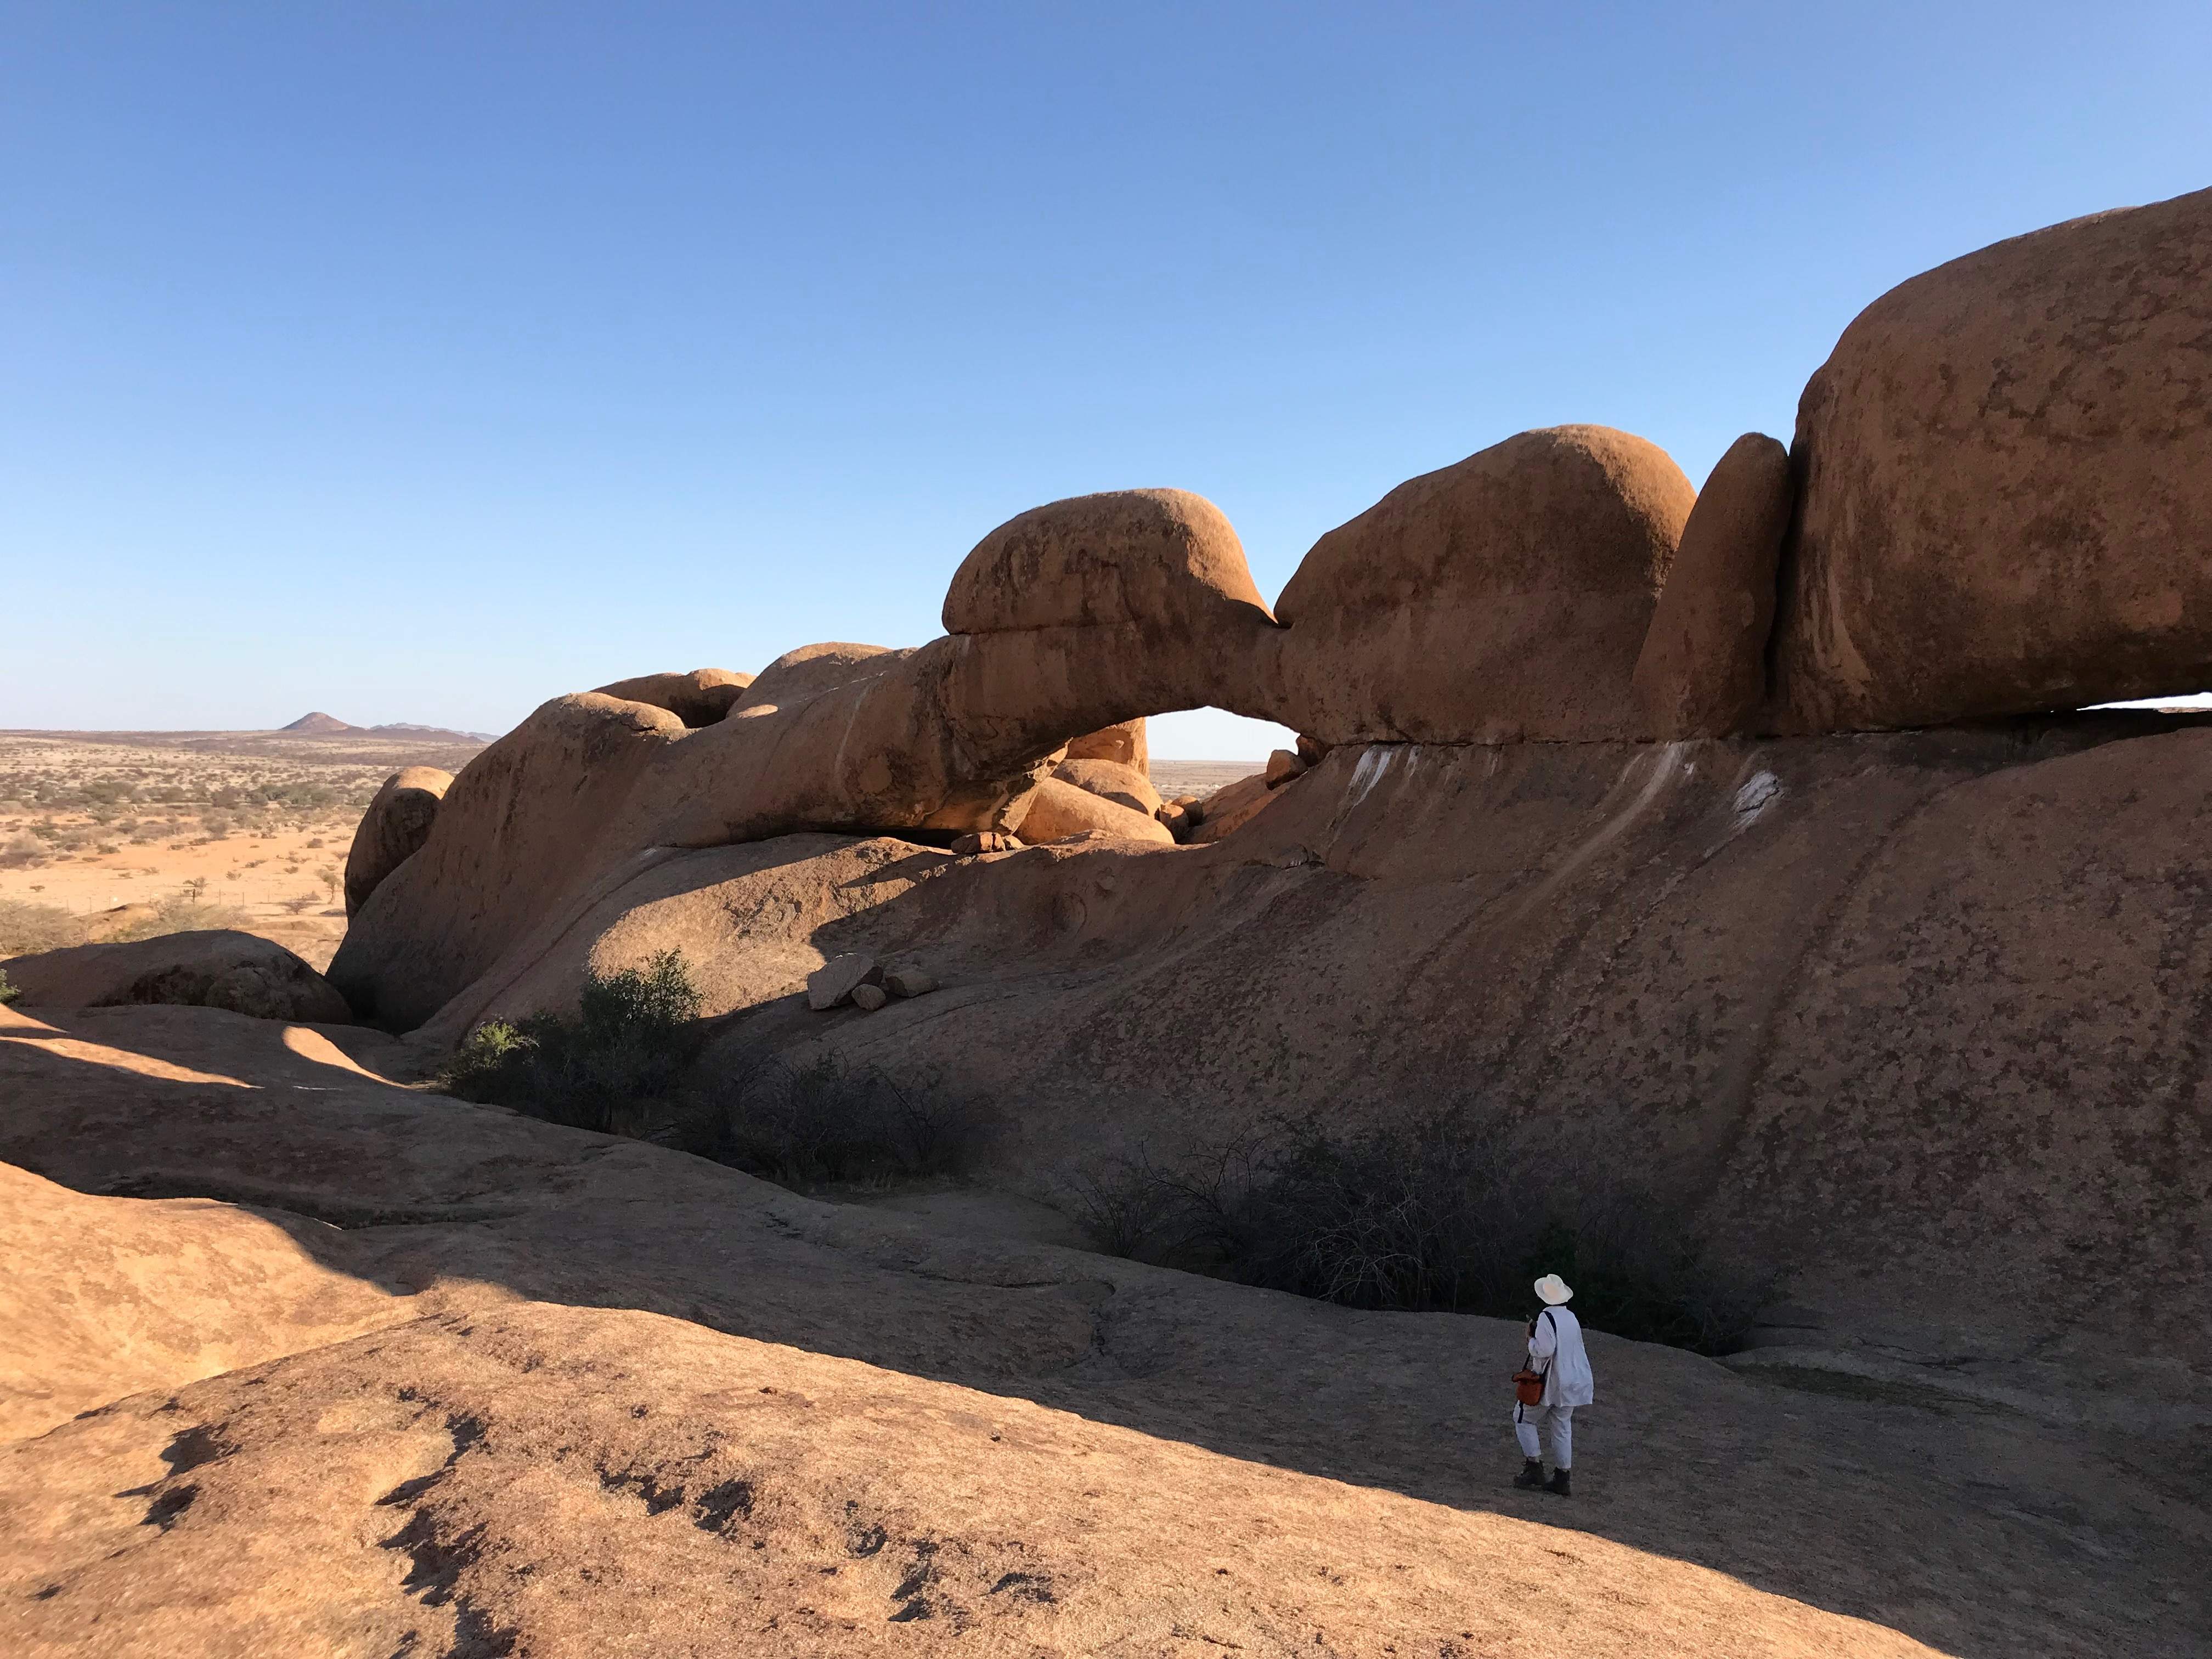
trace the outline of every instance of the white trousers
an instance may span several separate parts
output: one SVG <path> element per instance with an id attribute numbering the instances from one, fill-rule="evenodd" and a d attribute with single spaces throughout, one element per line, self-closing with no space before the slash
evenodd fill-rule
<path id="1" fill-rule="evenodd" d="M 1517 1439 L 1524 1458 L 1540 1461 L 1542 1436 L 1548 1428 L 1553 1464 L 1556 1468 L 1566 1469 L 1571 1467 L 1571 1419 L 1575 1407 L 1570 1405 L 1528 1406 L 1516 1403 L 1513 1419 Z"/>

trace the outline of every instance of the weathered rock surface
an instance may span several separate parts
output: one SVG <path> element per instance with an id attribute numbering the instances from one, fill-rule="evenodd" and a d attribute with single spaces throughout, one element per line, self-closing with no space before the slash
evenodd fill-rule
<path id="1" fill-rule="evenodd" d="M 831 641 L 802 646 L 777 658 L 755 677 L 737 706 L 742 709 L 787 706 L 803 702 L 830 690 L 888 671 L 913 653 L 861 643 Z"/>
<path id="2" fill-rule="evenodd" d="M 724 669 L 703 668 L 684 672 L 671 672 L 641 676 L 596 688 L 594 694 L 641 702 L 672 712 L 689 727 L 706 726 L 723 719 L 744 695 L 754 677 Z"/>
<path id="3" fill-rule="evenodd" d="M 1678 1352 L 1591 1336 L 1606 1402 L 1579 1425 L 1576 1498 L 1513 1493 L 1504 1409 L 1467 1382 L 1510 1367 L 1518 1328 L 1481 1319 L 1356 1313 L 1065 1249 L 949 1232 L 801 1199 L 694 1158 L 387 1086 L 336 1055 L 286 1048 L 279 1028 L 197 1008 L 96 1010 L 57 1033 L 0 1019 L 0 1157 L 82 1191 L 202 1191 L 230 1202 L 131 1204 L 17 1182 L 19 1213 L 52 1257 L 111 1283 L 155 1286 L 220 1224 L 231 1277 L 178 1316 L 301 1341 L 299 1352 L 204 1378 L 200 1354 L 107 1342 L 78 1303 L 7 1351 L 12 1375 L 48 1390 L 51 1431 L 0 1445 L 0 1644 L 11 1654 L 464 1651 L 757 1653 L 1136 1651 L 1233 1641 L 1248 1652 L 1567 1651 L 1600 1656 L 2076 1653 L 2167 1658 L 2206 1651 L 2202 1491 L 2144 1461 L 2141 1433 L 1990 1410 L 1852 1378 L 1856 1393 L 1788 1388 Z M 351 1284 L 391 1321 L 348 1341 L 296 1320 L 303 1287 Z"/>
<path id="4" fill-rule="evenodd" d="M 453 775 L 437 768 L 408 767 L 387 778 L 368 806 L 351 843 L 344 869 L 343 889 L 347 916 L 356 914 L 379 884 L 423 844 L 428 836 L 443 795 L 453 782 Z"/>
<path id="5" fill-rule="evenodd" d="M 288 949 L 257 936 L 229 930 L 196 930 L 122 943 L 96 943 L 19 957 L 2 963 L 27 1009 L 67 1009 L 134 1004 L 167 1004 L 222 1008 L 255 1018 L 312 1023 L 350 1023 L 353 1016 L 343 998 L 323 976 Z"/>
<path id="6" fill-rule="evenodd" d="M 1149 750 L 1146 720 L 1140 718 L 1121 722 L 1078 738 L 1067 744 L 1067 759 L 1110 761 L 1132 769 L 1143 775 L 1149 776 Z"/>
<path id="7" fill-rule="evenodd" d="M 2093 216 L 1994 245 L 1908 281 L 1861 313 L 1804 390 L 1793 450 L 1801 484 L 1775 636 L 1773 730 L 1906 726 L 2205 689 L 2212 681 L 2212 190 L 2157 204 Z"/>
<path id="8" fill-rule="evenodd" d="M 1302 775 L 1307 769 L 1307 763 L 1296 753 L 1291 750 L 1277 750 L 1271 752 L 1261 775 L 1269 788 L 1278 787 Z"/>
<path id="9" fill-rule="evenodd" d="M 1273 788 L 1263 774 L 1255 774 L 1217 790 L 1203 802 L 1200 821 L 1187 838 L 1191 843 L 1206 844 L 1219 842 L 1255 817 L 1274 797 Z"/>
<path id="10" fill-rule="evenodd" d="M 1279 596 L 1275 719 L 1329 743 L 1379 740 L 1481 743 L 1635 737 L 1631 677 L 1696 492 L 1664 452 L 1642 439 L 1601 427 L 1571 426 L 1522 433 L 1451 466 L 1411 480 L 1316 544 Z"/>
<path id="11" fill-rule="evenodd" d="M 1054 777 L 1042 780 L 1028 796 L 1026 808 L 1016 823 L 1014 833 L 1025 843 L 1035 845 L 1095 831 L 1127 841 L 1174 845 L 1173 835 L 1152 816 Z"/>
<path id="12" fill-rule="evenodd" d="M 1765 653 L 1775 611 L 1778 561 L 1793 499 L 1789 453 L 1777 440 L 1755 432 L 1739 437 L 1715 467 L 1690 514 L 1634 672 L 1633 691 L 1644 735 L 1660 739 L 1726 736 L 1754 730 L 1765 697 Z"/>
<path id="13" fill-rule="evenodd" d="M 584 694 L 556 699 L 473 758 L 448 789 L 422 848 L 380 883 L 356 916 L 331 966 L 328 976 L 361 1017 L 403 1029 L 420 1024 L 466 985 L 491 970 L 507 951 L 600 872 L 592 854 L 656 757 L 687 735 L 675 714 L 632 701 Z M 608 856 L 629 875 L 637 854 Z"/>
<path id="14" fill-rule="evenodd" d="M 320 1265 L 297 1237 L 324 1225 L 276 1211 L 264 1217 L 199 1197 L 162 1201 L 88 1196 L 0 1164 L 0 1252 L 9 1265 L 0 1298 L 0 1442 L 42 1434 L 74 1416 L 139 1390 L 167 1389 L 416 1317 L 416 1311 L 384 1287 Z M 17 1023 L 0 1028 L 11 1036 L 38 1028 Z"/>
<path id="15" fill-rule="evenodd" d="M 1345 747 L 1283 790 L 1245 784 L 1268 805 L 1218 845 L 1165 850 L 1081 837 L 1011 858 L 964 860 L 893 841 L 781 843 L 688 855 L 610 895 L 485 1012 L 520 1015 L 568 995 L 584 940 L 620 935 L 623 967 L 694 936 L 649 918 L 696 914 L 702 940 L 730 932 L 710 860 L 749 855 L 789 890 L 835 893 L 834 905 L 788 924 L 768 908 L 706 975 L 711 1010 L 755 1009 L 708 1064 L 731 1073 L 811 1042 L 1020 1107 L 1030 1180 L 1142 1145 L 1162 1158 L 1266 1111 L 1316 1109 L 1346 1123 L 1426 1100 L 1556 1126 L 1562 1143 L 1684 1206 L 1728 1260 L 1793 1274 L 1785 1299 L 1818 1310 L 1829 1352 L 1977 1359 L 1946 1375 L 2028 1389 L 2090 1376 L 2138 1397 L 2212 1405 L 2212 1283 L 2194 1227 L 2212 1085 L 2170 1066 L 2198 1016 L 2197 860 L 2211 828 L 2212 731 L 2203 721 L 2126 712 L 1944 733 L 1666 744 Z M 840 951 L 933 963 L 961 1014 L 901 1024 L 895 1007 L 846 1036 L 772 1006 Z M 2102 1334 L 2113 1316 L 2141 1322 L 2146 1358 L 2112 1358 Z"/>
<path id="16" fill-rule="evenodd" d="M 1053 777 L 1146 816 L 1153 816 L 1164 803 L 1143 772 L 1124 764 L 1109 760 L 1078 758 L 1072 755 L 1054 767 Z"/>

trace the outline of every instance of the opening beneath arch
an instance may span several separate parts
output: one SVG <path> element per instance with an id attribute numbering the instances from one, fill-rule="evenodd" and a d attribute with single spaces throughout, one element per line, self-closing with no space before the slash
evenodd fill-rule
<path id="1" fill-rule="evenodd" d="M 1184 794 L 1203 794 L 1262 769 L 1273 750 L 1295 748 L 1297 734 L 1286 726 L 1208 707 L 1151 716 L 1146 722 L 1152 783 L 1163 796 L 1171 799 Z"/>

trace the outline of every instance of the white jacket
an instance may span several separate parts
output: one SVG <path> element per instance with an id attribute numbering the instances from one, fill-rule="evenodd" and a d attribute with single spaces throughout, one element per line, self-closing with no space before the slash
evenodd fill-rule
<path id="1" fill-rule="evenodd" d="M 1532 1368 L 1545 1373 L 1544 1406 L 1586 1406 L 1594 1402 L 1594 1378 L 1577 1316 L 1564 1306 L 1550 1306 L 1540 1315 L 1528 1346 Z"/>

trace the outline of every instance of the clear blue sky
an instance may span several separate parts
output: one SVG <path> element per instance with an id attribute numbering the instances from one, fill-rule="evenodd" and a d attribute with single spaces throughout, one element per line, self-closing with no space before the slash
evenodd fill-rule
<path id="1" fill-rule="evenodd" d="M 660 667 L 748 667 L 817 638 L 909 644 L 933 635 L 945 578 L 980 534 L 1030 504 L 1100 488 L 1172 484 L 1211 496 L 1238 525 L 1262 590 L 1276 592 L 1314 538 L 1401 481 L 1532 425 L 1598 421 L 1659 441 L 1697 481 L 1739 431 L 1790 432 L 1797 392 L 1852 314 L 1896 281 L 1992 240 L 2086 212 L 2212 185 L 2212 4 L 2045 4 L 808 6 L 59 1 L 0 12 L 0 726 L 265 726 L 306 711 L 503 730 L 548 696 Z M 1162 753 L 1240 757 L 1265 749 L 1260 727 L 1194 715 L 1155 726 Z"/>

